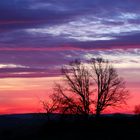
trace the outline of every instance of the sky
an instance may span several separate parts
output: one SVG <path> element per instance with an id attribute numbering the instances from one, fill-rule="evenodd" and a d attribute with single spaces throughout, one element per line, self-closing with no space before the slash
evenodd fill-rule
<path id="1" fill-rule="evenodd" d="M 79 58 L 83 60 L 88 60 L 94 57 L 102 57 L 111 61 L 121 77 L 125 79 L 127 88 L 128 88 L 131 94 L 131 98 L 128 100 L 128 104 L 119 109 L 112 110 L 116 112 L 132 113 L 135 105 L 140 104 L 140 71 L 140 6 L 140 0 L 116 0 L 118 1 L 110 0 L 11 0 L 0 1 L 0 114 L 20 113 L 39 112 L 43 111 L 40 101 L 45 100 L 52 91 L 53 83 L 60 80 L 61 75 L 60 68 L 64 65 L 75 59 Z M 110 109 L 105 112 L 113 112 Z"/>

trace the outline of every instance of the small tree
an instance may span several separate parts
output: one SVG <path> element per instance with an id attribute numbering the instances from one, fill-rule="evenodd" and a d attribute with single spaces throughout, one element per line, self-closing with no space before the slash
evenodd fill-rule
<path id="1" fill-rule="evenodd" d="M 59 112 L 59 106 L 60 102 L 57 97 L 57 96 L 52 95 L 50 96 L 48 101 L 42 101 L 42 102 L 44 109 L 46 112 L 48 120 L 50 120 L 50 116 L 51 114 L 57 112 L 55 113 Z"/>
<path id="2" fill-rule="evenodd" d="M 140 105 L 136 105 L 134 109 L 134 113 L 137 115 L 140 115 Z"/>
<path id="3" fill-rule="evenodd" d="M 117 106 L 121 104 L 121 103 L 125 103 L 125 102 L 128 97 L 128 92 L 125 87 L 125 83 L 123 79 L 119 77 L 115 69 L 108 61 L 101 58 L 95 58 L 97 59 L 92 59 L 90 65 L 91 63 L 92 71 L 92 76 L 95 82 L 97 89 L 97 101 L 95 102 L 96 104 L 96 116 L 99 116 L 102 111 L 109 106 Z"/>

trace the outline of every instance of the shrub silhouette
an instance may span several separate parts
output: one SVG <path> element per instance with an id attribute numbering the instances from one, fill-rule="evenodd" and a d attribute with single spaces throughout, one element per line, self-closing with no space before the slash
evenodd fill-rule
<path id="1" fill-rule="evenodd" d="M 140 105 L 136 105 L 134 109 L 134 113 L 137 115 L 140 115 Z"/>

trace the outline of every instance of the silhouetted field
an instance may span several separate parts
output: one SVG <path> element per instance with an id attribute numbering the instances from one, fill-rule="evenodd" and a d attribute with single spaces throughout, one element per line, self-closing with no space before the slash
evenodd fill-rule
<path id="1" fill-rule="evenodd" d="M 57 139 L 66 140 L 86 140 L 90 139 L 97 140 L 103 139 L 104 140 L 110 140 L 131 139 L 136 140 L 134 139 L 139 139 L 140 131 L 140 118 L 139 116 L 127 115 L 118 114 L 114 115 L 103 115 L 99 118 L 97 120 L 94 116 L 90 116 L 88 120 L 85 120 L 83 116 L 67 115 L 61 116 L 56 114 L 52 114 L 50 118 L 52 119 L 49 122 L 45 114 L 25 114 L 23 115 L 6 115 L 0 116 L 0 140 L 17 140 L 15 139 L 22 140 L 32 139 L 37 140 L 59 140 Z"/>

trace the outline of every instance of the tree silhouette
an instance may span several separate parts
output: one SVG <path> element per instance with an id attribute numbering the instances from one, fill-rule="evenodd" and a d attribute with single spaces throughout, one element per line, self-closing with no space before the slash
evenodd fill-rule
<path id="1" fill-rule="evenodd" d="M 52 101 L 52 106 L 48 107 L 48 105 L 43 105 L 46 106 L 50 110 L 46 109 L 47 112 L 56 110 L 60 113 L 64 114 L 68 113 L 73 114 L 83 114 L 84 116 L 88 116 L 88 114 L 92 112 L 92 107 L 95 106 L 96 114 L 96 116 L 99 116 L 102 112 L 105 109 L 110 106 L 118 106 L 123 103 L 126 103 L 126 99 L 128 98 L 129 94 L 128 90 L 126 89 L 124 80 L 118 76 L 117 72 L 109 62 L 109 61 L 105 60 L 101 58 L 93 58 L 88 65 L 81 62 L 82 61 L 76 60 L 72 62 L 68 65 L 63 67 L 62 69 L 62 73 L 64 77 L 63 82 L 63 84 L 61 84 L 57 83 L 54 88 L 54 92 L 51 97 Z"/>
<path id="2" fill-rule="evenodd" d="M 121 104 L 121 103 L 125 103 L 126 99 L 127 99 L 129 94 L 125 87 L 125 83 L 123 79 L 119 77 L 115 69 L 108 61 L 101 58 L 98 58 L 94 59 L 94 58 L 90 61 L 92 69 L 92 71 L 91 69 L 93 79 L 94 79 L 97 89 L 97 99 L 95 103 L 96 103 L 96 116 L 99 116 L 102 111 L 109 106 L 117 106 Z"/>
<path id="3" fill-rule="evenodd" d="M 136 105 L 134 109 L 134 113 L 137 115 L 140 115 L 140 105 Z"/>
<path id="4" fill-rule="evenodd" d="M 92 103 L 92 98 L 91 100 L 92 93 L 90 90 L 91 81 L 90 74 L 87 68 L 81 61 L 76 60 L 72 62 L 67 66 L 64 66 L 62 69 L 62 73 L 64 77 L 64 85 L 58 84 L 55 85 L 53 97 L 56 98 L 59 103 L 59 109 L 61 113 L 66 113 L 79 114 L 88 115 L 90 112 L 90 106 Z"/>
<path id="5" fill-rule="evenodd" d="M 46 112 L 48 120 L 50 120 L 50 115 L 55 112 L 59 112 L 59 106 L 60 102 L 59 101 L 55 96 L 54 98 L 52 94 L 49 99 L 49 101 L 45 102 L 47 101 L 42 101 L 43 106 Z"/>

